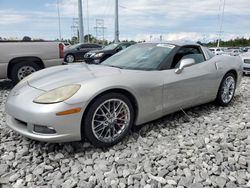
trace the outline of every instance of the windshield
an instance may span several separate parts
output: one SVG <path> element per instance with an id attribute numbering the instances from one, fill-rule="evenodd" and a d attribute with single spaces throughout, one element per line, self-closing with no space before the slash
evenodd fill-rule
<path id="1" fill-rule="evenodd" d="M 165 59 L 171 51 L 175 46 L 174 45 L 164 44 L 147 44 L 143 43 L 145 44 L 140 44 L 134 45 L 109 58 L 100 65 L 112 66 L 124 69 L 143 70 L 156 70 L 159 66 Z"/>
<path id="2" fill-rule="evenodd" d="M 105 50 L 112 50 L 116 48 L 119 44 L 114 43 L 112 44 L 111 44 L 103 48 Z"/>

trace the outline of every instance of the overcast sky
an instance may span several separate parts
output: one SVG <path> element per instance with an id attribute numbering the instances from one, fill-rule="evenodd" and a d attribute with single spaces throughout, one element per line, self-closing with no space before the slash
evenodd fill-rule
<path id="1" fill-rule="evenodd" d="M 222 9 L 219 5 L 222 0 L 119 0 L 120 22 L 120 39 L 137 40 L 150 40 L 151 35 L 153 40 L 158 40 L 162 34 L 164 40 L 189 40 L 196 41 L 200 40 L 205 42 L 216 39 L 218 35 L 220 19 L 220 13 Z M 57 0 L 0 0 L 0 37 L 17 37 L 20 39 L 26 35 L 35 38 L 41 38 L 51 40 L 59 38 L 57 8 Z M 250 0 L 226 0 L 225 13 L 223 27 L 223 39 L 227 39 L 244 36 L 250 38 Z M 105 38 L 113 41 L 114 35 L 114 0 L 89 0 L 89 30 L 91 34 L 95 35 L 95 21 L 100 18 L 104 19 L 105 27 Z M 58 0 L 61 17 L 61 29 L 63 38 L 70 38 L 74 35 L 71 27 L 73 24 L 73 18 L 78 16 L 77 0 Z M 87 17 L 86 4 L 87 0 L 83 0 L 84 16 L 84 25 L 85 35 L 87 32 Z"/>

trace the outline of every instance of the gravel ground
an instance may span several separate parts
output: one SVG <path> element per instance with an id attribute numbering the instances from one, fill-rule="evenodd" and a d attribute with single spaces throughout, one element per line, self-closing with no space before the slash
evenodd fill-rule
<path id="1" fill-rule="evenodd" d="M 230 188 L 239 187 L 250 187 L 250 77 L 244 77 L 239 92 L 232 104 L 226 108 L 219 107 L 212 104 L 204 105 L 187 110 L 188 118 L 181 112 L 170 115 L 136 129 L 122 142 L 112 148 L 103 150 L 95 148 L 85 142 L 79 142 L 63 144 L 51 144 L 41 143 L 27 139 L 15 133 L 6 127 L 4 105 L 8 93 L 11 87 L 9 81 L 0 81 L 0 183 L 4 187 L 63 187 L 67 188 L 76 187 L 143 187 L 147 188 L 154 187 L 177 187 L 181 188 L 188 187 L 194 188 L 209 187 L 226 187 Z"/>

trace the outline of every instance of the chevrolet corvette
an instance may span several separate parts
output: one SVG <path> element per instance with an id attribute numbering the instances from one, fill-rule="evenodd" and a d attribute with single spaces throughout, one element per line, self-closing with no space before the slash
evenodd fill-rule
<path id="1" fill-rule="evenodd" d="M 141 43 L 130 47 L 109 58 L 99 65 L 89 65 L 81 63 L 54 67 L 39 71 L 25 78 L 13 88 L 9 95 L 6 103 L 7 125 L 12 129 L 20 134 L 32 139 L 45 142 L 64 142 L 79 141 L 85 138 L 98 147 L 109 147 L 121 141 L 128 133 L 132 126 L 136 126 L 157 119 L 174 112 L 213 101 L 215 101 L 222 106 L 228 106 L 233 99 L 242 77 L 242 63 L 238 57 L 220 56 L 215 56 L 207 48 L 195 43 Z"/>

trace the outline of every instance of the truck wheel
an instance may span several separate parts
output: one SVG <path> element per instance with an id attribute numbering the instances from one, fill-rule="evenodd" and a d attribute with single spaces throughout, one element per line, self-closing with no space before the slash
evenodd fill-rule
<path id="1" fill-rule="evenodd" d="M 23 79 L 27 76 L 41 69 L 37 64 L 33 62 L 22 61 L 14 65 L 11 71 L 11 79 L 12 79 L 14 83 L 18 83 L 19 81 Z"/>

